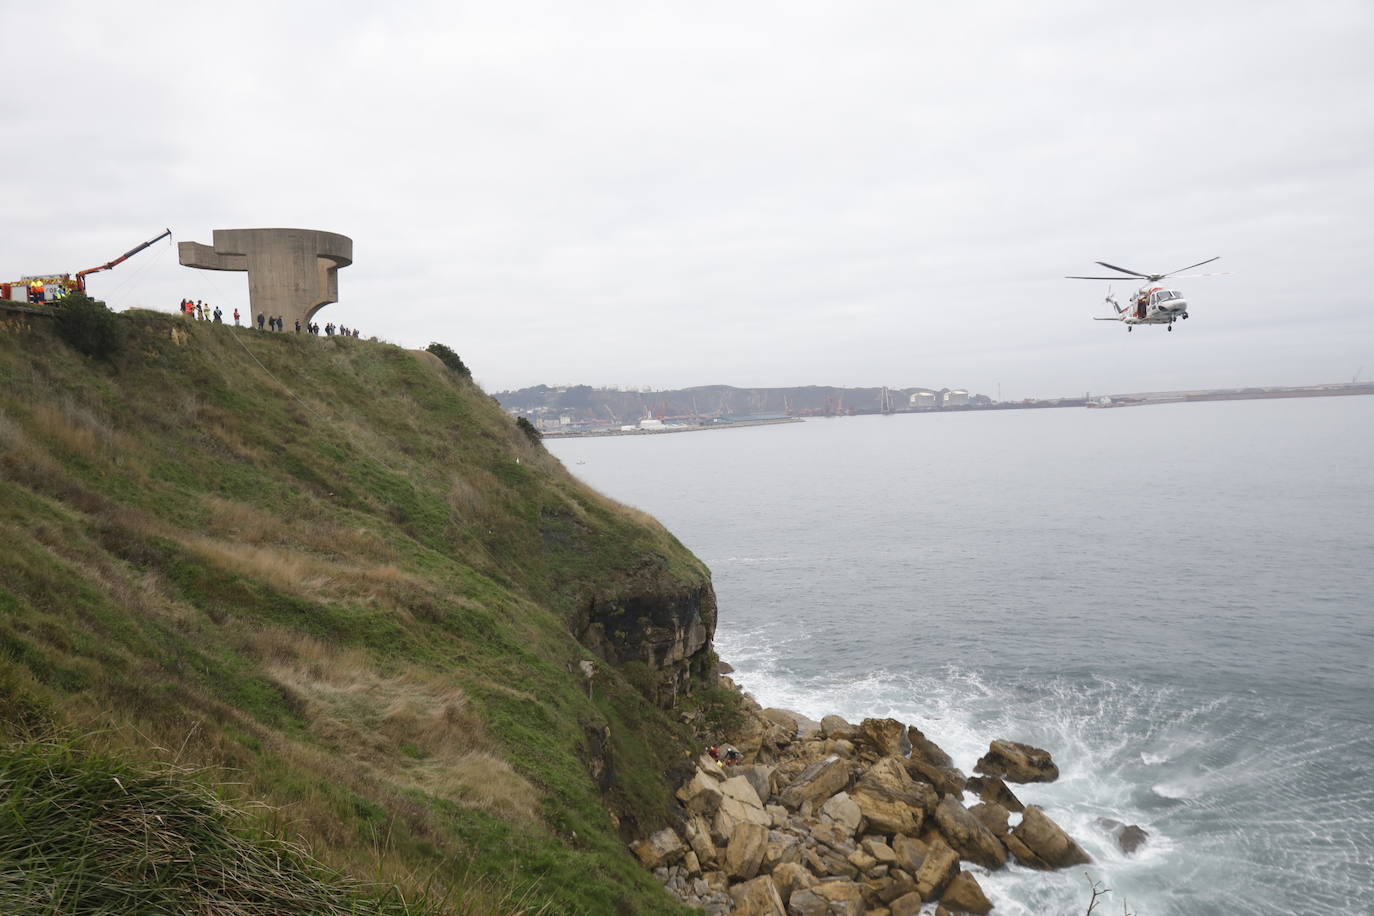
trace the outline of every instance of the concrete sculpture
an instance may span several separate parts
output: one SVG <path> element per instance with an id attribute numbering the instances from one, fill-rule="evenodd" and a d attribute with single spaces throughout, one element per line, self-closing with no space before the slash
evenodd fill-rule
<path id="1" fill-rule="evenodd" d="M 179 260 L 182 265 L 199 269 L 246 271 L 248 275 L 250 302 L 250 325 L 255 323 L 258 315 L 281 317 L 285 328 L 293 328 L 296 320 L 304 327 L 322 306 L 338 301 L 337 270 L 352 264 L 352 240 L 346 236 L 324 231 L 283 228 L 259 228 L 255 229 L 213 230 L 213 245 L 190 242 L 178 243 Z"/>

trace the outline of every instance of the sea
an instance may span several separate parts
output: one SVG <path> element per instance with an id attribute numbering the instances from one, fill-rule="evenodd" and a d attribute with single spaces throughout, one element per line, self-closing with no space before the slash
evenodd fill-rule
<path id="1" fill-rule="evenodd" d="M 1111 891 L 1096 912 L 1162 916 L 1374 914 L 1374 396 L 1170 404 L 1112 409 L 1046 409 L 857 416 L 691 433 L 550 440 L 547 447 L 578 477 L 609 496 L 654 515 L 711 568 L 719 604 L 717 651 L 735 668 L 734 679 L 763 705 L 791 708 L 809 716 L 892 717 L 917 725 L 968 773 L 993 738 L 1025 742 L 1050 750 L 1062 773 L 1055 783 L 1012 786 L 1023 802 L 1039 804 L 1091 854 L 1091 865 L 1048 874 L 1013 866 L 991 873 L 968 864 L 1002 916 L 1084 913 L 1093 881 Z M 1122 853 L 1102 819 L 1143 826 L 1149 839 L 1133 856 Z"/>

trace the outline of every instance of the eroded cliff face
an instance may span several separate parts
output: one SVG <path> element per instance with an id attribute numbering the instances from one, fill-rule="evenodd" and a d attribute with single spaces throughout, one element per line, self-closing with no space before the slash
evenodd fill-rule
<path id="1" fill-rule="evenodd" d="M 667 709 L 675 705 L 679 697 L 690 694 L 695 677 L 701 683 L 711 683 L 715 661 L 713 639 L 716 622 L 716 599 L 710 582 L 689 582 L 672 576 L 664 559 L 657 557 L 645 561 L 622 581 L 590 597 L 582 611 L 576 630 L 579 641 L 610 663 L 620 667 L 640 662 L 646 669 L 641 687 L 653 702 Z"/>

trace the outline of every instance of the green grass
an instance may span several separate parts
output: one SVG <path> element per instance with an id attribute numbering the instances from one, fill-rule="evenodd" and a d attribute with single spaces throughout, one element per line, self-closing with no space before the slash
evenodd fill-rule
<path id="1" fill-rule="evenodd" d="M 171 758 L 216 773 L 228 800 L 246 806 L 242 824 L 301 842 L 336 873 L 437 901 L 455 912 L 675 913 L 682 911 L 632 859 L 624 842 L 668 821 L 672 802 L 664 773 L 693 747 L 677 718 L 645 701 L 653 672 L 607 668 L 589 699 L 577 665 L 591 654 L 572 635 L 589 603 L 700 592 L 710 581 L 705 568 L 656 522 L 584 488 L 472 383 L 431 356 L 377 343 L 262 334 L 149 313 L 122 315 L 123 348 L 114 361 L 93 361 L 64 346 L 41 322 L 0 323 L 0 540 L 0 739 L 21 740 L 41 725 L 87 733 L 81 752 L 104 768 L 152 767 Z M 613 778 L 599 787 L 591 776 L 593 748 L 605 744 Z M 80 890 L 88 879 L 76 871 L 48 882 Z M 520 798 L 531 791 L 538 802 L 524 814 Z M 482 774 L 486 759 L 510 769 Z"/>

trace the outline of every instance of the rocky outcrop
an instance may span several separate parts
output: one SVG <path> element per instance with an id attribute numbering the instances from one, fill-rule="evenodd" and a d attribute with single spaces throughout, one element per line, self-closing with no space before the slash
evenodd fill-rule
<path id="1" fill-rule="evenodd" d="M 806 734 L 789 726 L 790 716 L 766 716 L 746 702 L 744 735 L 771 736 L 752 742 L 743 764 L 723 767 L 704 757 L 676 793 L 683 805 L 680 836 L 668 829 L 633 847 L 639 856 L 681 900 L 711 913 L 784 914 L 793 916 L 875 913 L 916 914 L 933 902 L 949 913 L 984 914 L 993 908 L 974 875 L 961 869 L 961 861 L 988 870 L 1002 869 L 1010 858 L 1036 869 L 1064 868 L 1089 861 L 1084 851 L 1037 806 L 1027 806 L 1014 829 L 1008 805 L 1022 805 L 997 775 L 966 780 L 950 756 L 918 730 L 891 719 L 866 719 L 856 727 L 837 717 L 825 717 L 819 730 Z M 1005 770 L 1019 776 L 1028 765 L 1043 773 L 1048 759 L 1012 747 L 1022 757 Z M 984 798 L 970 809 L 963 805 L 965 784 Z M 743 749 L 735 733 L 730 741 Z"/>
<path id="2" fill-rule="evenodd" d="M 1021 743 L 998 740 L 991 742 L 988 753 L 978 760 L 974 767 L 975 772 L 1017 783 L 1052 782 L 1058 778 L 1059 772 L 1048 751 Z"/>
<path id="3" fill-rule="evenodd" d="M 675 705 L 678 698 L 691 692 L 694 672 L 701 677 L 715 675 L 704 670 L 710 658 L 716 619 L 715 594 L 709 582 L 698 585 L 685 583 L 671 574 L 664 558 L 653 558 L 628 574 L 617 591 L 590 597 L 575 623 L 578 640 L 614 666 L 636 661 L 645 664 L 653 676 L 650 683 L 641 685 L 652 701 L 667 709 Z"/>

